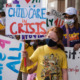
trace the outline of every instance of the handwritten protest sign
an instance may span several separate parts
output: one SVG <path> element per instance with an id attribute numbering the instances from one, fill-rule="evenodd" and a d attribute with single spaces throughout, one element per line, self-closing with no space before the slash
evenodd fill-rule
<path id="1" fill-rule="evenodd" d="M 69 47 L 66 47 L 65 50 L 67 56 L 68 64 L 68 77 L 69 79 L 67 80 L 80 80 L 80 48 L 78 51 L 74 51 L 73 48 Z"/>
<path id="2" fill-rule="evenodd" d="M 42 7 L 43 1 L 44 0 L 12 0 L 11 3 L 8 3 L 4 6 L 9 7 L 17 7 L 15 6 L 20 5 L 20 7 L 29 7 L 29 6 L 33 7 L 33 5 L 36 5 L 38 7 Z"/>
<path id="3" fill-rule="evenodd" d="M 53 15 L 48 15 L 47 18 L 46 22 L 47 28 L 47 30 L 54 26 L 54 27 L 58 26 L 59 27 L 63 25 L 64 24 L 64 20 L 63 15 L 59 12 L 55 10 L 54 10 L 50 13 Z"/>
<path id="4" fill-rule="evenodd" d="M 46 24 L 47 28 L 45 29 L 49 30 L 51 27 L 55 26 L 53 27 L 58 26 L 59 27 L 63 25 L 64 23 L 64 18 L 62 14 L 62 13 L 59 12 L 55 10 L 53 10 L 51 14 L 53 15 L 47 15 Z M 45 39 L 45 38 L 44 34 L 43 36 L 31 35 L 26 35 L 26 39 L 25 37 L 26 40 L 37 39 Z M 24 38 L 24 36 L 21 36 L 22 41 Z"/>
<path id="5" fill-rule="evenodd" d="M 6 17 L 6 21 L 7 19 L 6 24 L 6 34 L 9 35 L 42 35 L 46 34 L 46 8 L 41 8 L 40 6 L 40 8 L 35 5 L 34 4 L 31 8 L 31 5 L 26 8 L 26 6 L 22 6 L 21 7 L 21 3 L 23 5 L 23 2 L 27 4 L 25 1 L 25 0 L 22 1 L 22 0 L 21 1 L 15 0 L 12 2 L 18 3 L 19 1 L 20 5 L 18 5 L 15 7 L 8 7 L 6 10 L 6 15 L 7 13 Z M 33 0 L 29 0 L 31 1 Z M 33 1 L 34 3 L 34 0 Z"/>
<path id="6" fill-rule="evenodd" d="M 41 7 L 42 3 L 42 0 L 12 0 L 12 7 L 16 7 L 14 6 L 19 5 L 22 7 L 27 7 L 35 5 L 38 7 Z"/>
<path id="7" fill-rule="evenodd" d="M 20 68 L 21 58 L 21 53 L 24 48 L 24 43 L 20 41 L 15 40 L 5 37 L 4 37 L 0 35 L 0 80 L 17 80 L 18 73 Z"/>
<path id="8" fill-rule="evenodd" d="M 18 4 L 22 7 L 26 7 L 32 5 L 30 6 L 37 5 L 35 6 L 40 7 L 42 3 L 42 0 L 12 0 L 13 7 L 15 4 Z"/>

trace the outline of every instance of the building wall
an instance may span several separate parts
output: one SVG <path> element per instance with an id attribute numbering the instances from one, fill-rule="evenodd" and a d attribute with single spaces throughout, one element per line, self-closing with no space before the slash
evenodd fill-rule
<path id="1" fill-rule="evenodd" d="M 65 11 L 65 0 L 58 0 L 58 11 L 63 12 Z"/>
<path id="2" fill-rule="evenodd" d="M 61 12 L 64 12 L 67 7 L 75 7 L 75 0 L 48 0 L 48 10 L 54 9 Z M 50 7 L 52 6 L 49 4 L 53 3 L 54 1 L 54 7 Z"/>
<path id="3" fill-rule="evenodd" d="M 68 7 L 75 7 L 75 0 L 68 0 Z"/>
<path id="4" fill-rule="evenodd" d="M 51 12 L 52 8 L 53 9 L 57 10 L 58 8 L 57 4 L 58 6 L 58 0 L 48 0 L 48 12 Z"/>

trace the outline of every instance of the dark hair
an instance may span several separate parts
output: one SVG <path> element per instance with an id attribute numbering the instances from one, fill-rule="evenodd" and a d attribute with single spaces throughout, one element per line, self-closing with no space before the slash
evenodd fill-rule
<path id="1" fill-rule="evenodd" d="M 74 15 L 74 21 L 75 19 L 74 25 L 77 30 L 79 29 L 79 26 L 78 19 L 77 15 Z"/>
<path id="2" fill-rule="evenodd" d="M 38 46 L 45 45 L 46 44 L 45 40 L 38 40 Z"/>
<path id="3" fill-rule="evenodd" d="M 1 12 L 1 16 L 3 17 L 7 16 L 5 14 L 5 12 Z"/>
<path id="4" fill-rule="evenodd" d="M 30 44 L 31 40 L 26 40 L 25 42 L 29 45 L 26 47 L 32 46 Z"/>
<path id="5" fill-rule="evenodd" d="M 40 46 L 45 45 L 46 44 L 45 40 L 39 40 L 33 44 L 33 48 L 35 51 L 37 47 Z"/>
<path id="6" fill-rule="evenodd" d="M 64 50 L 64 47 L 62 42 L 63 36 L 63 30 L 59 27 L 53 27 L 49 29 L 47 33 L 47 34 L 51 31 L 53 31 L 57 34 L 58 38 L 57 46 L 63 50 Z"/>

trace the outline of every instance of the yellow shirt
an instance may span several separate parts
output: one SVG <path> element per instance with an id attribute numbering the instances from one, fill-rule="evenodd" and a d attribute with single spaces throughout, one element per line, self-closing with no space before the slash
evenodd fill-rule
<path id="1" fill-rule="evenodd" d="M 27 43 L 26 47 L 26 50 L 28 53 L 29 58 L 33 53 L 34 51 L 33 46 L 31 46 L 27 47 L 28 45 Z M 22 59 L 20 70 L 22 72 L 28 73 L 27 72 L 27 66 L 25 69 L 24 64 L 24 59 Z M 28 68 L 29 68 L 29 67 L 28 66 Z"/>
<path id="2" fill-rule="evenodd" d="M 37 63 L 32 64 L 34 65 L 28 66 L 27 67 L 27 72 L 34 67 L 35 67 Z M 36 71 L 33 72 L 36 73 Z"/>
<path id="3" fill-rule="evenodd" d="M 4 26 L 3 26 L 0 22 L 0 30 L 4 29 L 6 27 Z"/>
<path id="4" fill-rule="evenodd" d="M 43 45 L 45 46 L 42 46 L 36 49 L 38 50 L 34 51 L 34 52 L 31 57 L 30 56 L 31 61 L 36 62 L 38 62 L 37 73 L 37 75 L 36 80 L 62 80 L 62 69 L 67 69 L 67 62 L 66 53 L 65 55 L 64 50 L 63 52 L 60 48 L 56 49 L 52 49 L 47 46 L 47 45 Z"/>

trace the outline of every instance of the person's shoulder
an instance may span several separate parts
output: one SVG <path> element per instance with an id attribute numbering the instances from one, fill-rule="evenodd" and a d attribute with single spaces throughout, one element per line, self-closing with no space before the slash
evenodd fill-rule
<path id="1" fill-rule="evenodd" d="M 59 47 L 59 51 L 63 57 L 64 56 L 66 55 L 66 54 L 64 50 L 61 50 Z"/>
<path id="2" fill-rule="evenodd" d="M 37 48 L 39 51 L 43 51 L 46 46 L 47 48 L 47 45 L 44 45 L 40 46 Z"/>
<path id="3" fill-rule="evenodd" d="M 47 45 L 41 45 L 43 46 L 39 46 L 38 49 L 42 49 Z"/>
<path id="4" fill-rule="evenodd" d="M 28 44 L 26 42 L 25 47 L 26 50 L 28 48 Z"/>
<path id="5" fill-rule="evenodd" d="M 64 29 L 65 27 L 65 25 L 62 25 L 60 28 Z"/>

